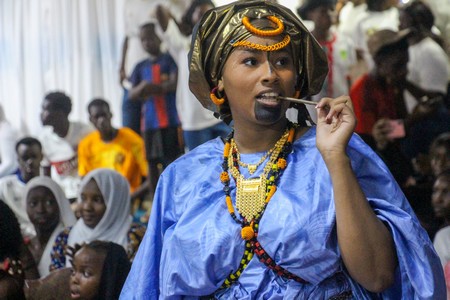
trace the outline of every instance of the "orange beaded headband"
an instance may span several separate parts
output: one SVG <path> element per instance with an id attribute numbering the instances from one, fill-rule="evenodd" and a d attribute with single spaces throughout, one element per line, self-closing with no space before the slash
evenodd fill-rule
<path id="1" fill-rule="evenodd" d="M 283 33 L 284 29 L 284 24 L 280 19 L 275 16 L 267 16 L 267 20 L 268 19 L 276 24 L 278 26 L 274 29 L 266 30 L 259 29 L 251 24 L 249 19 L 246 15 L 242 20 L 244 26 L 247 30 L 255 35 L 264 37 L 273 36 L 277 36 Z M 243 40 L 242 41 L 238 41 L 232 44 L 233 47 L 246 47 L 251 48 L 262 51 L 276 51 L 282 49 L 287 46 L 290 42 L 290 36 L 286 35 L 283 40 L 279 42 L 272 45 L 264 45 L 258 44 Z"/>

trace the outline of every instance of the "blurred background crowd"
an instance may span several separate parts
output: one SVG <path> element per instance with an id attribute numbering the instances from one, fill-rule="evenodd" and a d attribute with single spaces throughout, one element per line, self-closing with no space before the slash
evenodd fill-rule
<path id="1" fill-rule="evenodd" d="M 61 299 L 80 296 L 109 299 L 117 298 L 135 253 L 144 234 L 158 177 L 167 165 L 184 153 L 213 138 L 226 137 L 231 127 L 217 119 L 196 100 L 189 90 L 187 58 L 192 30 L 204 12 L 212 7 L 227 4 L 228 0 L 75 0 L 0 0 L 0 201 L 0 293 L 33 299 Z M 351 96 L 358 121 L 356 131 L 387 164 L 433 242 L 444 267 L 450 275 L 450 87 L 450 0 L 280 0 L 304 21 L 327 54 L 329 73 L 320 93 L 310 99 L 317 101 L 324 97 Z M 83 280 L 84 262 L 90 259 L 98 262 L 92 266 L 98 277 L 94 290 L 89 290 Z M 53 289 L 56 294 L 49 296 L 48 289 Z M 298 116 L 288 111 L 294 121 Z M 309 111 L 314 122 L 315 112 Z"/>

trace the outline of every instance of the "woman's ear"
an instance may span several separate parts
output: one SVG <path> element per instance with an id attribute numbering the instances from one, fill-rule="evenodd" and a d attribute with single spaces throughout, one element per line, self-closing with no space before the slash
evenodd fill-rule
<path id="1" fill-rule="evenodd" d="M 218 90 L 219 92 L 223 92 L 224 90 L 224 86 L 223 81 L 221 78 L 218 82 Z"/>

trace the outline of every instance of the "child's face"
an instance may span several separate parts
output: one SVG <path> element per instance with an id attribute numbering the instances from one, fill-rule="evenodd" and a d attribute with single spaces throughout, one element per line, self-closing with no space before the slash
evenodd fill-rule
<path id="1" fill-rule="evenodd" d="M 142 28 L 141 27 L 140 36 L 141 42 L 143 47 L 146 52 L 154 56 L 158 56 L 160 53 L 160 49 L 161 41 L 156 34 L 153 26 L 146 26 Z"/>
<path id="2" fill-rule="evenodd" d="M 431 153 L 431 164 L 432 170 L 434 175 L 437 176 L 446 169 L 450 168 L 450 163 L 449 154 L 445 146 L 439 146 L 434 149 L 433 153 Z"/>
<path id="3" fill-rule="evenodd" d="M 330 29 L 332 25 L 336 22 L 336 14 L 335 9 L 333 5 L 323 5 L 311 10 L 308 14 L 308 18 L 312 21 L 314 22 L 314 28 L 321 31 L 325 31 Z"/>
<path id="4" fill-rule="evenodd" d="M 51 190 L 44 186 L 37 186 L 29 191 L 26 201 L 26 205 L 27 213 L 31 222 L 33 223 L 34 227 L 40 230 L 40 231 L 51 232 L 55 229 L 59 222 L 60 216 L 59 207 L 55 197 Z"/>
<path id="5" fill-rule="evenodd" d="M 436 217 L 450 219 L 450 176 L 439 176 L 436 180 L 433 187 L 432 200 L 432 205 L 433 205 Z"/>
<path id="6" fill-rule="evenodd" d="M 80 196 L 81 202 L 79 206 L 80 210 L 81 217 L 86 225 L 90 228 L 95 228 L 101 220 L 106 210 L 106 206 L 104 201 L 103 196 L 97 184 L 94 179 L 91 179 L 82 189 Z"/>
<path id="7" fill-rule="evenodd" d="M 85 300 L 96 299 L 97 298 L 105 257 L 104 253 L 98 253 L 91 249 L 83 247 L 74 255 L 70 284 L 71 298 L 74 299 Z"/>

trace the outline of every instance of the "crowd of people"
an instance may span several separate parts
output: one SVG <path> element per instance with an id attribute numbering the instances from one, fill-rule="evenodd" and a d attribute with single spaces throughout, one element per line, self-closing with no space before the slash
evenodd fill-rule
<path id="1" fill-rule="evenodd" d="M 425 0 L 412 0 L 405 4 L 395 0 L 302 0 L 294 12 L 273 0 L 243 0 L 216 7 L 211 0 L 193 0 L 183 8 L 151 0 L 125 1 L 126 34 L 119 69 L 120 84 L 123 88 L 122 127 L 113 126 L 109 100 L 95 97 L 86 108 L 90 120 L 71 121 L 72 100 L 66 91 L 49 91 L 41 100 L 42 131 L 36 136 L 23 136 L 12 127 L 0 108 L 0 299 L 177 299 L 182 297 L 209 299 L 450 299 L 450 62 L 448 51 L 450 42 L 436 21 L 434 7 Z"/>

